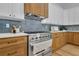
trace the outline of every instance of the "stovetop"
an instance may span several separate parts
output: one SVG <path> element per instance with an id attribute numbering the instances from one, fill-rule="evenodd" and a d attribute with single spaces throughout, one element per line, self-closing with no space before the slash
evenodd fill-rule
<path id="1" fill-rule="evenodd" d="M 23 32 L 26 33 L 30 34 L 41 33 L 51 33 L 47 31 L 38 31 L 36 32 Z"/>

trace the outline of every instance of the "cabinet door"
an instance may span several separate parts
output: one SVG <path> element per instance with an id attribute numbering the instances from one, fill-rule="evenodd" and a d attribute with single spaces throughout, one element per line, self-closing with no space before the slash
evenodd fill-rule
<path id="1" fill-rule="evenodd" d="M 48 17 L 48 4 L 46 3 L 40 3 L 40 7 L 41 11 L 40 12 L 40 16 Z"/>
<path id="2" fill-rule="evenodd" d="M 31 11 L 30 6 L 31 8 L 31 4 L 29 3 L 24 3 L 24 13 L 27 14 L 25 13 L 30 13 Z"/>
<path id="3" fill-rule="evenodd" d="M 62 40 L 61 35 L 60 33 L 53 33 L 52 37 L 53 36 L 52 40 L 53 38 L 53 44 L 52 42 L 53 50 L 56 50 L 61 47 L 62 44 L 61 43 Z"/>
<path id="4" fill-rule="evenodd" d="M 40 16 L 45 16 L 45 4 L 41 3 L 40 4 Z"/>
<path id="5" fill-rule="evenodd" d="M 31 5 L 30 8 L 30 10 L 32 14 L 37 15 L 37 5 L 34 3 L 29 4 Z"/>
<path id="6" fill-rule="evenodd" d="M 44 6 L 45 9 L 44 12 L 45 17 L 48 17 L 48 3 L 45 3 Z"/>
<path id="7" fill-rule="evenodd" d="M 74 32 L 69 32 L 68 34 L 68 38 L 67 42 L 69 43 L 73 43 L 74 41 Z"/>
<path id="8" fill-rule="evenodd" d="M 24 10 L 23 6 L 24 7 L 22 3 L 0 3 L 0 16 L 4 16 L 5 18 L 5 16 L 15 18 L 24 19 L 24 12 L 23 8 Z"/>
<path id="9" fill-rule="evenodd" d="M 34 4 L 30 4 L 32 5 L 32 12 L 36 15 L 40 16 L 47 17 L 48 13 L 48 5 L 44 3 L 38 3 Z"/>
<path id="10" fill-rule="evenodd" d="M 13 3 L 12 6 L 13 6 L 12 9 L 12 16 L 16 18 L 23 19 L 24 19 L 24 4 L 22 3 Z"/>
<path id="11" fill-rule="evenodd" d="M 58 38 L 53 38 L 53 41 L 52 46 L 53 50 L 57 50 L 60 46 L 60 39 Z"/>
<path id="12" fill-rule="evenodd" d="M 27 53 L 26 44 L 22 44 L 24 43 L 17 45 L 13 46 L 15 45 L 7 47 L 0 49 L 0 56 L 27 56 Z"/>
<path id="13" fill-rule="evenodd" d="M 59 34 L 60 41 L 60 45 L 61 47 L 65 45 L 66 43 L 66 38 L 65 40 L 66 33 L 63 32 Z"/>
<path id="14" fill-rule="evenodd" d="M 75 44 L 79 45 L 79 33 L 77 32 L 75 32 L 74 35 L 74 44 Z"/>
<path id="15" fill-rule="evenodd" d="M 31 12 L 35 15 L 36 15 L 40 16 L 41 10 L 41 4 L 37 3 L 32 3 L 31 6 Z"/>
<path id="16" fill-rule="evenodd" d="M 48 4 L 44 3 L 28 3 L 24 4 L 24 7 L 25 13 L 31 13 L 35 15 L 46 17 L 48 17 Z"/>
<path id="17" fill-rule="evenodd" d="M 53 33 L 52 37 L 53 41 L 52 43 L 53 49 L 54 50 L 56 50 L 60 48 L 66 44 L 65 34 L 66 35 L 63 31 L 63 33 L 61 32 L 57 32 L 59 33 Z"/>

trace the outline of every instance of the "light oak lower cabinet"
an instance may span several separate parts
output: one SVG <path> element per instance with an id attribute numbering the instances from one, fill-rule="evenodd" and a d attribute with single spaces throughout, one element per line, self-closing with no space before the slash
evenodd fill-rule
<path id="1" fill-rule="evenodd" d="M 65 35 L 67 35 L 63 32 L 55 32 L 57 33 L 52 33 L 52 42 L 53 40 L 52 45 L 54 51 L 58 49 L 67 43 L 66 42 Z"/>
<path id="2" fill-rule="evenodd" d="M 68 32 L 68 38 L 67 42 L 72 44 L 79 45 L 79 32 Z"/>
<path id="3" fill-rule="evenodd" d="M 68 43 L 72 43 L 73 45 L 74 41 L 74 32 L 68 32 L 68 36 L 66 37 L 68 37 L 67 41 Z"/>
<path id="4" fill-rule="evenodd" d="M 12 37 L 10 38 L 0 38 L 0 56 L 27 56 L 27 37 Z"/>
<path id="5" fill-rule="evenodd" d="M 79 45 L 79 32 L 74 32 L 74 39 L 73 43 L 77 45 Z"/>
<path id="6" fill-rule="evenodd" d="M 76 45 L 79 45 L 79 32 L 56 32 L 52 33 L 52 47 L 54 51 L 55 51 L 60 48 L 64 46 L 64 45 L 68 43 Z"/>

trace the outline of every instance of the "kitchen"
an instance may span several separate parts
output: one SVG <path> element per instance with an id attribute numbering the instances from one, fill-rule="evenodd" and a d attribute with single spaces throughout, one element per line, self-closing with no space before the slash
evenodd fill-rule
<path id="1" fill-rule="evenodd" d="M 78 40 L 79 36 L 79 20 L 78 22 L 79 16 L 79 3 L 0 3 L 0 34 L 1 32 L 0 37 L 0 56 L 79 56 L 79 38 Z"/>
<path id="2" fill-rule="evenodd" d="M 32 15 L 32 10 L 28 10 L 30 8 L 26 7 L 29 6 L 28 3 L 23 4 L 25 3 L 1 3 L 0 6 L 0 30 L 1 36 L 0 34 L 0 39 L 4 39 L 5 40 L 1 40 L 0 43 L 1 43 L 0 54 L 2 56 L 27 56 L 44 55 L 49 52 L 51 48 L 49 47 L 51 46 L 50 33 L 48 30 L 49 30 L 48 27 L 48 25 L 41 24 L 41 20 L 48 17 L 46 16 L 48 15 L 44 14 L 48 11 L 46 9 L 46 12 L 44 11 L 45 9 L 46 6 L 47 8 L 47 4 L 37 4 L 39 6 L 35 6 L 37 5 L 35 4 L 31 5 L 32 8 L 34 8 L 33 11 L 35 14 L 33 14 Z M 38 14 L 40 15 L 38 15 L 35 13 L 39 10 L 41 13 Z M 41 8 L 40 10 L 38 9 L 37 11 L 36 9 L 35 7 Z M 30 13 L 28 12 L 30 11 Z M 27 14 L 26 12 L 27 11 Z"/>

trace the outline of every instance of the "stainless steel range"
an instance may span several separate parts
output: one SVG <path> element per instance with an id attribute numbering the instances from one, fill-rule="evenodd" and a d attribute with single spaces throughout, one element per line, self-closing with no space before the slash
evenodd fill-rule
<path id="1" fill-rule="evenodd" d="M 46 54 L 46 51 L 47 53 L 50 49 L 51 44 L 50 33 L 33 33 L 29 34 L 29 47 L 28 45 L 29 51 L 29 56 L 33 56 L 38 55 L 36 56 L 41 56 Z"/>

